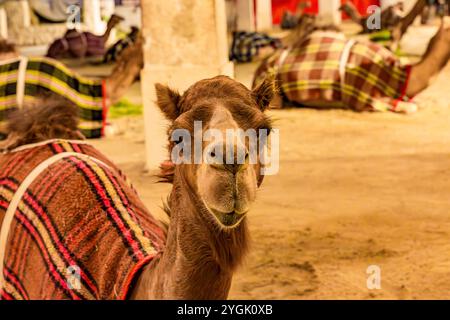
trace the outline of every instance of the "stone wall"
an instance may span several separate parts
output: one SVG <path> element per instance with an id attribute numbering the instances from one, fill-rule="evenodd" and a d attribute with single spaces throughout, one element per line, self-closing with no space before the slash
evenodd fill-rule
<path id="1" fill-rule="evenodd" d="M 4 3 L 3 7 L 6 13 L 8 29 L 8 39 L 16 44 L 20 46 L 27 46 L 49 44 L 56 38 L 58 38 L 62 36 L 66 30 L 66 24 L 51 24 L 31 25 L 30 9 L 27 1 L 21 1 L 8 1 Z"/>
<path id="2" fill-rule="evenodd" d="M 216 31 L 216 20 L 214 15 L 215 9 L 215 0 L 204 0 L 200 1 L 192 0 L 186 0 L 178 1 L 174 0 L 162 1 L 143 0 L 143 17 L 145 17 L 143 33 L 146 38 L 151 49 L 147 51 L 146 58 L 146 63 L 160 65 L 180 65 L 184 64 L 203 65 L 217 65 L 218 53 L 218 48 Z M 168 5 L 169 2 L 174 5 Z M 154 16 L 157 12 L 157 18 Z"/>
<path id="3" fill-rule="evenodd" d="M 20 46 L 25 46 L 44 45 L 52 43 L 54 40 L 63 36 L 67 29 L 67 23 L 61 23 L 37 24 L 32 24 L 31 20 L 31 10 L 27 0 L 9 0 L 4 3 L 3 7 L 6 13 L 8 29 L 8 39 Z M 95 34 L 101 34 L 105 31 L 106 23 L 101 20 L 100 9 L 100 0 L 90 0 L 85 2 L 83 15 L 84 17 L 84 25 L 80 26 L 85 30 L 89 30 Z"/>
<path id="4" fill-rule="evenodd" d="M 32 46 L 43 45 L 52 43 L 55 39 L 63 36 L 66 30 L 66 24 L 43 24 L 41 25 L 33 26 L 26 29 L 14 27 L 9 26 L 8 31 L 8 39 L 13 42 L 17 45 L 22 46 Z"/>

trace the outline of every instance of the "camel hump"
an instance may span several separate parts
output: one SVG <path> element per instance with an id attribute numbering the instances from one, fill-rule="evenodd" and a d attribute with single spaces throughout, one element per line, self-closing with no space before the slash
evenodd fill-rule
<path id="1" fill-rule="evenodd" d="M 9 150 L 27 144 L 36 143 L 52 139 L 85 139 L 77 129 L 79 118 L 79 108 L 73 103 L 64 97 L 51 93 L 44 93 L 36 101 L 31 104 L 25 105 L 22 109 L 18 109 L 9 116 L 6 126 L 6 140 L 0 143 L 0 149 Z"/>

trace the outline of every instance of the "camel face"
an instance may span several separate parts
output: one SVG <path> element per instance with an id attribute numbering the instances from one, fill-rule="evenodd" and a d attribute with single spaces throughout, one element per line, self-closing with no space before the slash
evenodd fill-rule
<path id="1" fill-rule="evenodd" d="M 257 186 L 257 165 L 250 163 L 250 141 L 238 133 L 243 132 L 243 128 L 239 125 L 228 108 L 218 103 L 214 108 L 206 133 L 208 141 L 202 141 L 204 160 L 196 169 L 196 185 L 199 195 L 205 206 L 217 221 L 221 227 L 230 228 L 237 226 L 246 215 L 255 199 Z M 209 139 L 208 132 L 214 132 L 214 139 Z"/>
<path id="2" fill-rule="evenodd" d="M 273 82 L 267 81 L 252 92 L 239 83 L 227 77 L 220 76 L 215 78 L 201 81 L 195 84 L 182 96 L 166 87 L 157 84 L 158 104 L 167 117 L 174 122 L 169 131 L 172 159 L 176 163 L 175 174 L 175 183 L 178 174 L 184 177 L 184 181 L 188 184 L 204 207 L 209 219 L 222 228 L 229 229 L 237 227 L 244 219 L 255 199 L 258 185 L 262 182 L 261 167 L 257 150 L 261 139 L 260 133 L 270 132 L 270 122 L 263 112 L 273 97 Z M 190 133 L 180 140 L 179 132 Z M 174 154 L 184 159 L 174 159 Z"/>

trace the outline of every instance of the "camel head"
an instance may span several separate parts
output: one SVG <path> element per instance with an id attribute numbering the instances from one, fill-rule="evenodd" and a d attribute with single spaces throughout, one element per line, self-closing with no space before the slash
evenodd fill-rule
<path id="1" fill-rule="evenodd" d="M 181 181 L 188 186 L 201 208 L 205 218 L 223 230 L 229 230 L 237 227 L 244 219 L 255 199 L 256 191 L 263 179 L 261 160 L 257 149 L 271 130 L 270 122 L 264 111 L 268 106 L 274 94 L 274 81 L 268 79 L 252 91 L 241 84 L 225 76 L 219 76 L 214 78 L 200 81 L 193 85 L 182 95 L 160 84 L 156 84 L 157 101 L 160 108 L 167 118 L 172 122 L 169 133 L 171 159 L 175 164 L 173 181 L 175 185 Z"/>
<path id="2" fill-rule="evenodd" d="M 110 17 L 110 18 L 108 22 L 108 27 L 113 28 L 120 23 L 125 20 L 124 18 L 118 15 L 114 14 Z"/>

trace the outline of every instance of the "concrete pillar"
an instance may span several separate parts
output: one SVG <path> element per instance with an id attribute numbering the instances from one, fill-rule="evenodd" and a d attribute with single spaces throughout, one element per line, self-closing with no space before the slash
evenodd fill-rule
<path id="1" fill-rule="evenodd" d="M 255 31 L 255 15 L 254 0 L 236 0 L 237 22 L 237 30 L 242 31 L 248 31 L 250 32 Z"/>
<path id="2" fill-rule="evenodd" d="M 142 0 L 142 28 L 145 39 L 145 66 L 142 72 L 142 89 L 144 105 L 146 148 L 147 159 L 146 164 L 147 169 L 151 171 L 156 170 L 162 161 L 169 159 L 166 134 L 167 124 L 155 103 L 156 98 L 154 84 L 158 82 L 168 85 L 181 91 L 185 90 L 196 81 L 222 74 L 233 76 L 234 71 L 233 64 L 228 61 L 228 52 L 225 7 L 224 0 L 168 0 L 162 1 Z"/>
<path id="3" fill-rule="evenodd" d="M 0 37 L 4 39 L 8 39 L 8 28 L 6 11 L 4 8 L 0 8 Z"/>
<path id="4" fill-rule="evenodd" d="M 270 0 L 257 0 L 256 5 L 256 27 L 257 31 L 266 31 L 272 29 L 272 1 Z"/>
<path id="5" fill-rule="evenodd" d="M 341 13 L 338 8 L 342 5 L 340 0 L 319 0 L 319 12 L 318 16 L 320 20 L 320 22 L 327 24 L 334 24 L 338 25 L 341 23 L 342 17 Z"/>
<path id="6" fill-rule="evenodd" d="M 28 1 L 24 0 L 17 1 L 6 1 L 4 4 L 4 8 L 6 12 L 8 23 L 8 27 L 12 28 L 17 29 L 29 28 L 31 24 L 30 9 Z"/>
<path id="7" fill-rule="evenodd" d="M 101 19 L 101 5 L 100 0 L 90 0 L 88 1 L 83 1 L 83 19 L 86 29 L 95 34 L 102 34 L 105 30 L 105 23 Z"/>

